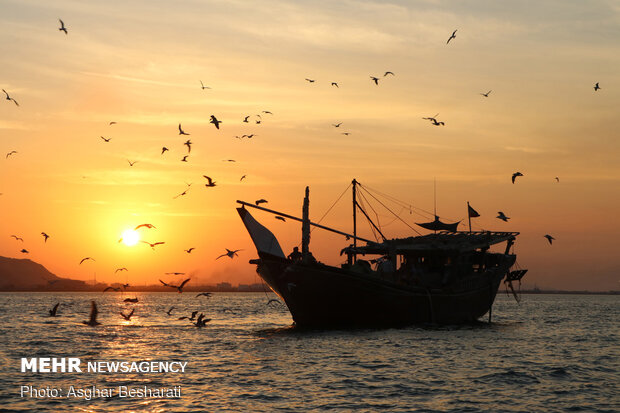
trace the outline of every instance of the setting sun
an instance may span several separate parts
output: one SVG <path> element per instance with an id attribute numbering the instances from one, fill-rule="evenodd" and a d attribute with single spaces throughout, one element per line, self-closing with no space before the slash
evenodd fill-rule
<path id="1" fill-rule="evenodd" d="M 134 230 L 130 229 L 126 230 L 122 233 L 122 241 L 125 245 L 129 246 L 133 246 L 137 244 L 140 239 L 140 236 L 138 232 Z"/>

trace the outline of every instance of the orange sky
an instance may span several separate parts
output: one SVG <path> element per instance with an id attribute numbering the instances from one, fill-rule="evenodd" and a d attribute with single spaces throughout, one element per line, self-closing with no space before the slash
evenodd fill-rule
<path id="1" fill-rule="evenodd" d="M 258 282 L 254 267 L 247 262 L 257 255 L 235 210 L 235 200 L 268 199 L 270 208 L 300 216 L 304 187 L 311 187 L 311 219 L 318 220 L 353 179 L 426 210 L 433 210 L 433 179 L 437 181 L 438 214 L 454 220 L 465 219 L 467 200 L 483 215 L 473 221 L 479 229 L 520 231 L 516 246 L 520 266 L 530 269 L 525 285 L 544 288 L 618 290 L 620 275 L 615 238 L 620 229 L 620 146 L 616 131 L 620 130 L 620 6 L 611 1 L 529 3 L 405 1 L 284 2 L 276 1 L 101 2 L 6 0 L 0 16 L 0 86 L 21 104 L 0 99 L 0 256 L 30 258 L 60 276 L 111 282 L 124 280 L 113 269 L 127 267 L 130 284 L 156 283 L 167 272 L 186 272 L 199 282 Z M 348 244 L 341 237 L 314 231 L 311 248 L 320 260 L 337 265 L 339 250 Z M 254 215 L 277 235 L 286 252 L 300 241 L 300 224 L 279 221 L 259 211 Z M 154 251 L 143 243 L 130 247 L 117 243 L 123 230 L 151 222 L 157 229 L 140 229 L 143 241 L 166 241 Z M 323 223 L 351 232 L 349 193 Z M 407 227 L 393 223 L 384 227 L 387 236 L 411 236 Z M 226 248 L 243 250 L 238 258 L 214 260 Z M 194 143 L 187 163 L 180 162 L 187 137 Z M 420 118 L 436 115 L 446 125 L 439 128 Z M 205 189 L 203 174 L 213 177 L 218 186 Z M 410 223 L 425 219 L 405 211 L 402 217 Z M 211 114 L 223 121 L 220 131 L 208 122 Z M 271 110 L 260 125 L 252 122 L 262 110 Z M 512 186 L 509 176 L 517 170 L 525 174 Z M 513 219 L 506 223 L 494 218 L 500 210 Z M 58 17 L 64 20 L 70 34 L 59 32 Z M 557 239 L 551 247 L 542 236 L 550 233 Z M 192 183 L 187 195 L 174 199 L 188 184 Z M 446 40 L 455 28 L 458 36 L 446 46 Z M 393 219 L 378 209 L 383 224 Z M 255 138 L 240 140 L 234 136 L 252 133 Z M 179 122 L 190 137 L 178 136 Z M 88 255 L 97 262 L 77 263 Z M 9 236 L 14 234 L 24 238 L 23 245 Z M 370 75 L 380 77 L 379 86 L 371 82 Z M 52 236 L 44 244 L 41 230 Z M 371 236 L 365 223 L 361 235 Z M 212 89 L 201 90 L 200 80 Z M 162 145 L 171 150 L 160 156 Z M 182 250 L 196 247 L 190 256 Z M 479 94 L 492 90 L 487 99 Z"/>

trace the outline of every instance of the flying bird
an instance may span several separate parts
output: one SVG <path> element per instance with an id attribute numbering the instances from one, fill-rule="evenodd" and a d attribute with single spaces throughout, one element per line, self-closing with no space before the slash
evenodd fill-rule
<path id="1" fill-rule="evenodd" d="M 514 184 L 517 177 L 521 176 L 525 176 L 523 174 L 519 172 L 516 172 L 512 174 L 512 183 Z"/>
<path id="2" fill-rule="evenodd" d="M 178 320 L 189 319 L 187 320 L 193 321 L 195 319 L 198 312 L 199 311 L 194 311 L 191 313 L 191 317 L 185 316 L 178 318 Z"/>
<path id="3" fill-rule="evenodd" d="M 180 122 L 178 126 L 179 131 L 179 135 L 191 135 L 188 133 L 184 132 L 182 128 Z"/>
<path id="4" fill-rule="evenodd" d="M 247 177 L 245 176 L 247 175 L 244 175 L 240 178 L 240 182 Z"/>
<path id="5" fill-rule="evenodd" d="M 59 21 L 61 25 L 61 27 L 57 30 L 62 31 L 64 31 L 67 36 L 68 33 L 67 28 L 66 28 L 64 23 L 60 18 Z"/>
<path id="6" fill-rule="evenodd" d="M 183 275 L 186 273 L 182 272 L 167 272 L 164 274 L 169 275 Z"/>
<path id="7" fill-rule="evenodd" d="M 211 119 L 209 123 L 215 124 L 214 125 L 219 131 L 219 124 L 223 122 L 221 121 L 220 121 L 213 115 L 211 115 Z"/>
<path id="8" fill-rule="evenodd" d="M 188 153 L 192 152 L 191 151 L 191 147 L 192 143 L 189 139 L 183 144 L 188 147 Z"/>
<path id="9" fill-rule="evenodd" d="M 248 138 L 249 139 L 253 138 L 254 136 L 258 136 L 254 134 L 251 134 L 247 135 L 242 135 Z"/>
<path id="10" fill-rule="evenodd" d="M 129 286 L 130 288 L 130 284 L 126 283 L 125 284 L 121 284 L 122 288 L 126 290 Z M 135 301 L 132 299 L 128 299 L 130 298 L 123 300 L 126 302 L 137 302 L 137 298 L 136 297 Z"/>
<path id="11" fill-rule="evenodd" d="M 172 285 L 173 284 L 168 284 L 166 283 L 161 280 L 159 280 L 164 286 L 172 288 L 177 289 L 179 293 L 182 293 L 182 289 L 187 282 L 190 281 L 191 278 L 189 278 L 185 280 L 178 286 Z"/>
<path id="12" fill-rule="evenodd" d="M 5 93 L 6 97 L 6 100 L 13 101 L 16 105 L 17 106 L 19 107 L 19 103 L 16 100 L 9 96 L 8 92 L 5 92 L 7 91 L 3 89 L 1 90 Z"/>
<path id="13" fill-rule="evenodd" d="M 165 244 L 165 242 L 162 242 L 150 243 L 146 241 L 141 240 L 141 242 L 148 244 L 154 251 L 155 247 L 155 246 Z"/>
<path id="14" fill-rule="evenodd" d="M 248 123 L 250 122 L 248 120 L 250 116 L 245 116 L 245 117 L 243 121 L 243 122 Z"/>
<path id="15" fill-rule="evenodd" d="M 306 78 L 304 79 L 310 83 L 314 83 L 316 81 L 313 79 Z"/>
<path id="16" fill-rule="evenodd" d="M 57 311 L 60 304 L 61 303 L 57 303 L 51 310 L 48 310 L 51 317 L 53 317 L 57 316 Z"/>
<path id="17" fill-rule="evenodd" d="M 378 85 L 379 78 L 372 76 L 370 76 L 370 77 L 375 84 Z"/>
<path id="18" fill-rule="evenodd" d="M 103 291 L 104 293 L 111 290 L 118 292 L 121 290 L 121 287 L 113 287 L 110 286 L 106 287 Z"/>
<path id="19" fill-rule="evenodd" d="M 96 326 L 102 324 L 98 322 L 97 321 L 97 316 L 98 312 L 97 307 L 95 301 L 91 301 L 91 309 L 90 314 L 89 321 L 83 321 L 83 324 L 91 326 Z"/>
<path id="20" fill-rule="evenodd" d="M 337 82 L 331 82 L 331 85 L 336 87 L 339 88 L 339 86 Z"/>
<path id="21" fill-rule="evenodd" d="M 594 87 L 595 92 L 599 90 L 600 89 L 601 89 L 598 82 L 597 82 Z M 7 94 L 7 98 L 8 100 L 8 96 Z"/>
<path id="22" fill-rule="evenodd" d="M 332 126 L 334 126 L 336 128 L 340 127 L 342 124 L 342 122 L 336 124 L 332 124 Z"/>
<path id="23" fill-rule="evenodd" d="M 232 250 L 226 249 L 227 252 L 217 257 L 216 260 L 225 256 L 227 256 L 232 259 L 234 256 L 238 256 L 237 252 L 242 251 L 242 249 L 234 250 Z"/>
<path id="24" fill-rule="evenodd" d="M 119 268 L 115 270 L 115 274 L 116 273 L 120 271 L 128 271 L 127 268 L 123 267 L 121 268 Z"/>
<path id="25" fill-rule="evenodd" d="M 497 218 L 504 221 L 504 222 L 508 222 L 508 221 L 510 218 L 511 217 L 507 217 L 502 211 L 498 211 L 498 216 L 495 218 Z"/>
<path id="26" fill-rule="evenodd" d="M 29 251 L 25 249 L 21 249 L 20 253 L 21 252 L 26 254 L 27 253 L 29 253 Z"/>
<path id="27" fill-rule="evenodd" d="M 15 240 L 20 241 L 24 242 L 23 241 L 23 238 L 19 237 L 15 235 L 11 235 L 11 237 L 15 238 Z"/>
<path id="28" fill-rule="evenodd" d="M 189 254 L 196 248 L 192 247 L 186 250 L 184 250 L 184 251 Z"/>
<path id="29" fill-rule="evenodd" d="M 44 232 L 41 232 L 41 234 L 44 238 L 44 242 L 46 242 L 49 237 L 49 235 Z"/>
<path id="30" fill-rule="evenodd" d="M 183 162 L 188 162 L 187 160 L 188 156 L 189 155 L 185 155 L 181 160 Z"/>
<path id="31" fill-rule="evenodd" d="M 275 219 L 276 219 L 280 220 L 284 222 L 286 222 L 285 218 L 277 215 L 276 214 Z"/>
<path id="32" fill-rule="evenodd" d="M 155 229 L 157 228 L 153 225 L 149 223 L 145 223 L 147 224 L 141 224 L 135 227 L 134 230 L 134 231 L 139 229 L 140 228 L 145 227 L 151 229 Z"/>
<path id="33" fill-rule="evenodd" d="M 446 43 L 447 45 L 452 39 L 456 38 L 456 34 L 457 30 L 454 30 L 450 37 L 449 38 Z"/>
<path id="34" fill-rule="evenodd" d="M 6 154 L 6 155 L 5 159 L 14 154 L 18 153 L 18 152 L 14 150 L 10 152 Z"/>
<path id="35" fill-rule="evenodd" d="M 170 151 L 169 150 L 168 148 L 164 146 L 163 148 L 162 146 L 162 150 L 161 154 L 163 155 L 166 151 Z"/>
<path id="36" fill-rule="evenodd" d="M 559 177 L 555 177 L 555 179 L 558 183 L 560 181 Z"/>
<path id="37" fill-rule="evenodd" d="M 389 71 L 387 71 L 384 73 L 384 77 L 388 75 L 390 75 L 395 76 L 393 72 Z"/>
<path id="38" fill-rule="evenodd" d="M 116 121 L 112 121 L 108 123 L 110 124 L 108 125 L 113 125 L 118 123 Z"/>
<path id="39" fill-rule="evenodd" d="M 201 328 L 205 326 L 206 326 L 207 321 L 208 322 L 212 320 L 204 317 L 206 316 L 202 313 L 201 313 L 196 322 L 197 323 L 193 323 L 196 327 Z"/>
<path id="40" fill-rule="evenodd" d="M 550 245 L 552 245 L 552 241 L 556 239 L 552 236 L 548 234 L 547 234 L 543 236 L 548 240 Z"/>
<path id="41" fill-rule="evenodd" d="M 269 114 L 273 115 L 274 114 L 270 111 L 267 111 L 263 110 L 262 113 Z"/>
<path id="42" fill-rule="evenodd" d="M 236 162 L 236 160 L 232 159 L 225 159 L 227 160 L 223 160 L 221 161 L 228 162 Z"/>
<path id="43" fill-rule="evenodd" d="M 207 187 L 212 187 L 216 186 L 216 182 L 212 180 L 213 179 L 208 176 L 204 175 L 202 176 L 207 179 L 208 183 L 204 185 Z"/>
<path id="44" fill-rule="evenodd" d="M 198 294 L 197 293 L 196 298 L 201 296 L 205 296 L 205 297 L 209 298 L 213 295 L 212 294 L 211 292 L 203 292 Z"/>
<path id="45" fill-rule="evenodd" d="M 134 162 L 127 160 L 131 168 L 135 163 L 139 162 L 137 161 L 132 161 Z"/>
<path id="46" fill-rule="evenodd" d="M 106 138 L 102 136 L 99 137 L 104 140 L 106 143 L 109 142 L 110 142 L 111 138 Z"/>
<path id="47" fill-rule="evenodd" d="M 203 90 L 206 89 L 211 89 L 211 87 L 205 86 L 201 80 L 200 79 L 201 87 Z"/>
<path id="48" fill-rule="evenodd" d="M 166 312 L 168 316 L 172 316 L 171 315 L 172 310 L 175 308 L 174 306 L 172 307 Z"/>
<path id="49" fill-rule="evenodd" d="M 134 313 L 135 309 L 132 309 L 130 313 L 128 314 L 126 314 L 122 312 L 120 312 L 120 314 L 126 321 L 130 321 L 131 318 Z"/>
<path id="50" fill-rule="evenodd" d="M 80 261 L 79 265 L 81 265 L 84 261 L 89 260 L 96 261 L 92 258 L 90 257 L 86 257 L 84 258 Z"/>
<path id="51" fill-rule="evenodd" d="M 268 201 L 264 199 L 260 199 L 255 201 L 255 205 L 260 205 L 262 203 L 267 203 Z"/>
<path id="52" fill-rule="evenodd" d="M 348 136 L 352 133 L 348 132 L 343 132 L 340 134 L 346 135 L 344 136 Z"/>
<path id="53" fill-rule="evenodd" d="M 489 95 L 492 91 L 492 90 L 487 91 L 489 92 L 483 93 L 481 93 L 479 94 L 485 97 L 488 97 Z"/>

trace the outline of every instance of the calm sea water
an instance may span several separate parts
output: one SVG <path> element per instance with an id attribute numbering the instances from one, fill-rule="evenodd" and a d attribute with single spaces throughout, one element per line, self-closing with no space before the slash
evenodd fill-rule
<path id="1" fill-rule="evenodd" d="M 619 296 L 526 295 L 519 306 L 510 296 L 498 295 L 492 324 L 411 327 L 402 329 L 300 332 L 290 327 L 292 320 L 286 308 L 266 303 L 275 296 L 262 293 L 216 293 L 210 300 L 190 293 L 130 293 L 124 296 L 112 293 L 1 293 L 0 298 L 0 411 L 241 411 L 245 412 L 308 411 L 542 412 L 616 412 L 620 410 L 618 325 L 620 304 Z M 85 361 L 136 361 L 155 360 L 188 362 L 185 373 L 172 374 L 150 373 L 20 373 L 20 357 L 78 357 Z M 20 397 L 21 385 L 56 388 L 108 388 L 118 386 L 181 387 L 181 399 L 119 398 L 42 398 Z M 198 329 L 178 317 L 198 309 L 213 319 L 206 328 Z M 88 317 L 91 299 L 99 304 L 101 326 L 93 328 L 80 323 Z M 131 321 L 122 320 L 119 311 L 135 307 L 135 314 Z M 47 317 L 47 311 L 57 302 L 61 302 L 58 318 Z M 140 298 L 137 304 L 121 303 L 128 295 Z M 164 312 L 174 305 L 173 317 Z"/>

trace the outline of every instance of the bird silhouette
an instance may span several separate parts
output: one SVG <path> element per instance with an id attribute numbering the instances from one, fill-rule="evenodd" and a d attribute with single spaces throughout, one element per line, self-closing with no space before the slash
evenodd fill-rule
<path id="1" fill-rule="evenodd" d="M 284 222 L 286 222 L 285 218 L 281 216 L 276 215 L 275 218 L 276 219 L 280 220 Z"/>
<path id="2" fill-rule="evenodd" d="M 547 234 L 543 236 L 548 240 L 548 241 L 550 245 L 552 245 L 552 241 L 556 239 L 552 236 L 548 234 Z"/>
<path id="3" fill-rule="evenodd" d="M 372 76 L 370 76 L 370 77 L 375 84 L 378 85 L 379 78 Z"/>
<path id="4" fill-rule="evenodd" d="M 10 152 L 6 154 L 5 160 L 6 159 L 10 156 L 19 152 L 16 151 L 14 150 Z"/>
<path id="5" fill-rule="evenodd" d="M 201 87 L 203 90 L 206 89 L 211 89 L 211 87 L 205 86 L 201 80 L 200 79 Z"/>
<path id="6" fill-rule="evenodd" d="M 223 122 L 221 121 L 220 121 L 213 115 L 211 115 L 211 119 L 209 123 L 215 124 L 214 125 L 218 130 L 220 129 L 219 124 Z"/>
<path id="7" fill-rule="evenodd" d="M 560 181 L 559 177 L 555 177 L 555 179 L 558 183 Z"/>
<path id="8" fill-rule="evenodd" d="M 264 199 L 260 199 L 255 201 L 255 205 L 260 205 L 262 203 L 267 203 L 268 201 Z"/>
<path id="9" fill-rule="evenodd" d="M 184 251 L 189 254 L 196 248 L 192 247 L 186 250 L 184 250 Z"/>
<path id="10" fill-rule="evenodd" d="M 193 321 L 195 319 L 198 312 L 199 311 L 193 311 L 190 317 L 187 316 L 179 317 L 178 320 L 189 319 L 187 320 Z"/>
<path id="11" fill-rule="evenodd" d="M 212 187 L 216 186 L 216 182 L 212 180 L 213 179 L 208 176 L 204 175 L 202 176 L 207 179 L 208 183 L 204 185 L 207 187 Z"/>
<path id="12" fill-rule="evenodd" d="M 134 162 L 127 160 L 131 168 L 135 163 L 139 162 L 137 161 L 132 161 Z"/>
<path id="13" fill-rule="evenodd" d="M 155 247 L 155 246 L 165 244 L 165 242 L 162 242 L 150 243 L 146 241 L 142 241 L 141 239 L 141 242 L 148 244 L 154 251 Z"/>
<path id="14" fill-rule="evenodd" d="M 207 322 L 211 321 L 211 319 L 205 318 L 205 315 L 201 313 L 196 322 L 197 323 L 193 323 L 196 327 L 201 328 L 205 326 Z"/>
<path id="15" fill-rule="evenodd" d="M 89 260 L 96 261 L 92 258 L 90 257 L 86 257 L 84 258 L 80 261 L 79 265 L 81 265 L 84 261 Z"/>
<path id="16" fill-rule="evenodd" d="M 23 242 L 23 238 L 19 237 L 15 235 L 11 235 L 11 238 L 12 236 L 15 240 Z"/>
<path id="17" fill-rule="evenodd" d="M 262 113 L 269 114 L 273 115 L 274 114 L 270 111 L 263 110 Z"/>
<path id="18" fill-rule="evenodd" d="M 204 292 L 197 294 L 195 298 L 202 296 L 204 296 L 208 298 L 209 298 L 213 295 L 212 294 L 211 292 Z"/>
<path id="19" fill-rule="evenodd" d="M 183 275 L 186 273 L 182 272 L 167 272 L 164 274 L 169 275 Z"/>
<path id="20" fill-rule="evenodd" d="M 47 310 L 49 311 L 49 316 L 53 317 L 57 316 L 57 311 L 60 304 L 61 303 L 57 303 L 51 310 Z"/>
<path id="21" fill-rule="evenodd" d="M 508 221 L 510 218 L 505 215 L 502 211 L 498 211 L 498 216 L 496 218 L 503 220 L 504 222 L 508 222 Z"/>
<path id="22" fill-rule="evenodd" d="M 123 267 L 124 268 L 119 268 L 115 270 L 115 274 L 116 273 L 120 271 L 128 271 L 127 268 Z"/>
<path id="23" fill-rule="evenodd" d="M 21 251 L 20 252 L 25 254 L 29 253 L 29 251 L 25 249 L 21 249 Z"/>
<path id="24" fill-rule="evenodd" d="M 60 18 L 59 21 L 61 25 L 61 27 L 57 30 L 62 31 L 64 31 L 67 36 L 68 33 L 67 28 L 66 28 L 64 23 Z"/>
<path id="25" fill-rule="evenodd" d="M 162 150 L 161 154 L 163 155 L 166 151 L 170 151 L 169 150 L 168 148 L 164 146 L 163 148 L 162 146 Z"/>
<path id="26" fill-rule="evenodd" d="M 331 85 L 336 87 L 339 88 L 339 86 L 337 82 L 331 82 Z"/>
<path id="27" fill-rule="evenodd" d="M 134 229 L 134 231 L 139 229 L 143 227 L 151 229 L 156 229 L 156 228 L 153 224 L 147 223 L 143 224 L 141 224 L 136 226 Z"/>
<path id="28" fill-rule="evenodd" d="M 189 139 L 183 144 L 188 147 L 188 153 L 192 152 L 191 151 L 191 147 L 192 143 Z"/>
<path id="29" fill-rule="evenodd" d="M 49 237 L 49 235 L 44 232 L 41 232 L 41 234 L 44 238 L 44 242 L 46 242 Z"/>
<path id="30" fill-rule="evenodd" d="M 106 287 L 103 291 L 104 293 L 111 290 L 114 291 L 119 292 L 121 289 L 121 287 L 113 287 L 110 286 Z"/>
<path id="31" fill-rule="evenodd" d="M 128 314 L 126 314 L 122 312 L 120 312 L 120 314 L 126 321 L 130 321 L 131 318 L 134 313 L 135 309 L 132 309 L 130 313 Z"/>
<path id="32" fill-rule="evenodd" d="M 172 316 L 171 315 L 172 310 L 176 307 L 173 306 L 171 307 L 170 308 L 167 312 L 166 312 L 168 316 Z"/>
<path id="33" fill-rule="evenodd" d="M 597 82 L 594 87 L 595 92 L 599 90 L 600 89 L 601 89 L 598 82 Z"/>
<path id="34" fill-rule="evenodd" d="M 83 324 L 85 324 L 93 327 L 102 324 L 98 322 L 97 323 L 97 318 L 98 312 L 97 307 L 95 301 L 91 301 L 91 309 L 90 314 L 89 321 L 83 321 Z"/>
<path id="35" fill-rule="evenodd" d="M 99 137 L 104 140 L 106 143 L 109 142 L 110 142 L 111 138 L 106 138 L 102 136 Z"/>
<path id="36" fill-rule="evenodd" d="M 108 123 L 110 124 L 108 125 L 113 125 L 118 123 L 116 121 L 112 121 Z"/>
<path id="37" fill-rule="evenodd" d="M 316 81 L 313 79 L 306 78 L 304 79 L 310 83 L 314 83 Z"/>
<path id="38" fill-rule="evenodd" d="M 253 138 L 254 136 L 258 136 L 254 134 L 251 134 L 247 135 L 242 135 L 248 138 L 249 139 Z"/>
<path id="39" fill-rule="evenodd" d="M 525 176 L 520 172 L 516 172 L 512 174 L 512 183 L 514 184 L 517 177 L 521 176 Z"/>
<path id="40" fill-rule="evenodd" d="M 185 155 L 181 160 L 183 162 L 188 162 L 187 160 L 188 156 L 189 155 Z"/>
<path id="41" fill-rule="evenodd" d="M 449 38 L 446 43 L 447 45 L 452 39 L 456 38 L 456 34 L 457 30 L 454 30 L 450 37 Z"/>
<path id="42" fill-rule="evenodd" d="M 393 72 L 389 71 L 387 71 L 384 73 L 384 77 L 387 77 L 385 76 L 390 75 L 395 76 Z"/>
<path id="43" fill-rule="evenodd" d="M 246 175 L 244 175 L 240 178 L 240 182 L 244 180 L 243 179 L 247 178 L 246 177 Z"/>
<path id="44" fill-rule="evenodd" d="M 180 123 L 179 123 L 178 127 L 179 131 L 179 135 L 191 135 L 188 133 L 184 132 Z"/>
<path id="45" fill-rule="evenodd" d="M 250 116 L 248 115 L 247 117 L 246 115 L 243 121 L 243 122 L 248 123 L 250 122 L 248 120 Z"/>
<path id="46" fill-rule="evenodd" d="M 234 250 L 232 250 L 226 249 L 227 252 L 217 257 L 216 260 L 225 256 L 227 256 L 232 259 L 234 256 L 238 256 L 237 252 L 242 251 L 242 249 Z"/>
<path id="47" fill-rule="evenodd" d="M 492 91 L 492 90 L 487 91 L 489 92 L 483 93 L 481 93 L 479 94 L 485 97 L 488 97 L 489 95 Z"/>
<path id="48" fill-rule="evenodd" d="M 173 284 L 168 284 L 164 282 L 161 280 L 159 280 L 164 286 L 172 288 L 177 289 L 179 293 L 182 293 L 182 290 L 184 286 L 191 278 L 189 278 L 185 280 L 178 286 L 172 285 Z"/>
<path id="49" fill-rule="evenodd" d="M 3 89 L 1 90 L 5 93 L 6 97 L 6 100 L 12 101 L 16 104 L 15 105 L 19 107 L 19 103 L 13 98 L 9 96 L 8 92 L 5 92 L 7 91 Z"/>
<path id="50" fill-rule="evenodd" d="M 340 134 L 347 136 L 348 136 L 352 133 L 348 132 L 343 132 Z"/>
<path id="51" fill-rule="evenodd" d="M 332 124 L 332 126 L 334 126 L 336 128 L 340 127 L 342 124 L 342 122 L 336 124 Z"/>

